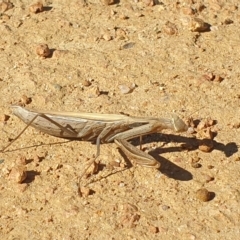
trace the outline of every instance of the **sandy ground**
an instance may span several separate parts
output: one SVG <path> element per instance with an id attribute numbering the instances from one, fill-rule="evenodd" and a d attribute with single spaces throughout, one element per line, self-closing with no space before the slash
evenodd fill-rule
<path id="1" fill-rule="evenodd" d="M 0 239 L 219 239 L 238 239 L 240 232 L 240 165 L 238 147 L 240 140 L 240 102 L 239 67 L 240 11 L 238 1 L 199 0 L 185 1 L 161 1 L 153 6 L 151 1 L 122 1 L 108 6 L 106 1 L 65 1 L 55 0 L 43 2 L 44 10 L 36 14 L 29 11 L 29 6 L 35 2 L 24 0 L 11 0 L 13 6 L 1 4 L 0 27 L 0 57 L 1 125 L 0 144 L 2 148 L 23 129 L 25 124 L 11 113 L 9 106 L 13 103 L 23 103 L 29 108 L 59 111 L 110 113 L 124 113 L 134 116 L 157 117 L 169 117 L 173 111 L 186 121 L 191 116 L 196 124 L 204 120 L 212 122 L 206 131 L 214 132 L 212 151 L 203 153 L 199 146 L 201 136 L 197 133 L 175 133 L 169 129 L 160 134 L 152 134 L 143 138 L 143 148 L 162 164 L 159 170 L 147 168 L 129 162 L 117 149 L 116 144 L 112 143 L 101 145 L 99 169 L 96 173 L 83 178 L 81 182 L 83 197 L 77 195 L 76 179 L 83 171 L 87 162 L 96 152 L 96 145 L 81 141 L 70 141 L 53 137 L 30 128 L 0 156 Z M 35 52 L 39 44 L 48 44 L 51 54 L 46 59 Z M 205 187 L 211 194 L 210 200 L 204 203 L 195 192 Z M 21 184 L 17 183 L 19 171 L 25 167 L 27 177 Z M 198 29 L 199 20 L 193 18 L 201 18 L 205 23 L 206 29 Z M 119 167 L 112 166 L 119 162 Z"/>

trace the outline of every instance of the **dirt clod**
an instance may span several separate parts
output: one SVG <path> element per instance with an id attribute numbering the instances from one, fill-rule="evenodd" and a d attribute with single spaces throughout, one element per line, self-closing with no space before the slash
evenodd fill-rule
<path id="1" fill-rule="evenodd" d="M 200 201 L 205 202 L 210 201 L 211 199 L 211 194 L 207 189 L 203 188 L 202 188 L 198 190 L 197 189 L 196 196 Z"/>
<path id="2" fill-rule="evenodd" d="M 98 98 L 96 97 L 100 96 L 101 93 L 98 86 L 90 86 L 92 87 L 88 88 L 87 93 L 88 93 L 88 97 L 91 98 Z"/>
<path id="3" fill-rule="evenodd" d="M 81 195 L 81 196 L 85 198 L 89 196 L 91 192 L 91 189 L 87 187 L 81 187 L 80 191 Z"/>
<path id="4" fill-rule="evenodd" d="M 214 79 L 214 82 L 221 82 L 225 79 L 219 75 L 216 75 Z"/>
<path id="5" fill-rule="evenodd" d="M 5 114 L 1 114 L 3 115 L 0 115 L 0 122 L 7 122 L 9 120 L 10 116 Z"/>
<path id="6" fill-rule="evenodd" d="M 29 7 L 29 11 L 32 13 L 36 13 L 34 14 L 38 13 L 43 12 L 44 8 L 43 9 L 43 4 L 39 2 L 38 2 L 34 4 Z"/>
<path id="7" fill-rule="evenodd" d="M 236 158 L 235 156 L 235 161 L 240 161 L 240 157 L 238 155 Z"/>
<path id="8" fill-rule="evenodd" d="M 215 167 L 212 165 L 208 165 L 207 168 L 209 169 L 213 169 Z"/>
<path id="9" fill-rule="evenodd" d="M 111 161 L 109 164 L 109 168 L 116 168 L 120 167 L 120 163 L 122 162 L 116 160 L 115 161 Z"/>
<path id="10" fill-rule="evenodd" d="M 159 232 L 159 228 L 155 226 L 149 226 L 149 231 L 152 233 L 158 233 Z"/>
<path id="11" fill-rule="evenodd" d="M 87 170 L 85 174 L 85 176 L 86 178 L 92 175 L 93 174 L 97 173 L 98 171 L 99 166 L 99 162 L 94 161 L 92 164 Z M 91 160 L 92 159 L 88 160 L 91 161 Z"/>
<path id="12" fill-rule="evenodd" d="M 113 39 L 110 33 L 109 32 L 105 32 L 102 36 L 102 37 L 104 40 L 109 41 Z"/>
<path id="13" fill-rule="evenodd" d="M 155 0 L 144 0 L 144 2 L 146 6 L 150 6 L 151 7 L 155 5 Z"/>
<path id="14" fill-rule="evenodd" d="M 85 79 L 85 80 L 82 81 L 83 86 L 87 87 L 91 86 L 92 82 L 91 84 L 91 81 Z"/>
<path id="15" fill-rule="evenodd" d="M 31 98 L 26 96 L 27 95 L 22 95 L 21 100 L 20 98 L 20 103 L 24 105 L 24 106 L 29 104 L 33 101 L 32 100 Z"/>
<path id="16" fill-rule="evenodd" d="M 25 192 L 28 186 L 28 184 L 26 183 L 20 183 L 22 184 L 18 184 L 17 187 L 20 192 Z"/>
<path id="17" fill-rule="evenodd" d="M 198 131 L 196 137 L 199 139 L 212 139 L 214 138 L 214 134 L 211 130 L 211 128 L 207 127 L 209 128 L 202 129 Z"/>
<path id="18" fill-rule="evenodd" d="M 182 8 L 182 13 L 186 15 L 193 15 L 194 14 L 194 10 L 190 7 L 186 7 Z"/>
<path id="19" fill-rule="evenodd" d="M 135 205 L 127 203 L 123 207 L 120 221 L 121 225 L 128 228 L 132 228 L 136 227 L 137 224 L 140 218 L 140 214 L 138 213 L 138 209 Z"/>
<path id="20" fill-rule="evenodd" d="M 205 139 L 201 140 L 201 141 L 198 148 L 203 152 L 211 152 L 213 149 L 213 142 L 210 140 L 208 139 Z"/>
<path id="21" fill-rule="evenodd" d="M 21 157 L 17 158 L 16 163 L 18 165 L 26 165 L 27 164 L 27 160 L 25 156 L 19 156 Z"/>
<path id="22" fill-rule="evenodd" d="M 199 163 L 194 162 L 190 164 L 192 165 L 191 166 L 194 168 L 200 168 L 202 165 Z"/>
<path id="23" fill-rule="evenodd" d="M 115 0 L 101 0 L 102 4 L 105 5 L 113 5 L 115 2 Z"/>
<path id="24" fill-rule="evenodd" d="M 189 29 L 193 32 L 200 32 L 209 31 L 210 29 L 210 25 L 202 20 L 203 19 L 197 18 L 193 18 L 191 22 L 190 27 Z"/>
<path id="25" fill-rule="evenodd" d="M 15 6 L 9 1 L 2 1 L 0 4 L 0 12 L 3 13 L 10 9 L 11 9 Z"/>
<path id="26" fill-rule="evenodd" d="M 127 85 L 123 84 L 119 85 L 120 92 L 123 94 L 127 94 L 132 92 L 136 87 L 137 86 L 133 83 L 130 87 L 130 85 Z"/>
<path id="27" fill-rule="evenodd" d="M 40 44 L 36 47 L 36 51 L 37 55 L 39 55 L 41 57 L 46 58 L 50 56 L 51 54 L 51 52 L 47 44 Z"/>
<path id="28" fill-rule="evenodd" d="M 163 27 L 163 31 L 167 34 L 169 35 L 173 35 L 177 33 L 178 30 L 176 25 L 175 24 L 170 22 L 171 21 L 167 21 Z"/>
<path id="29" fill-rule="evenodd" d="M 209 175 L 207 175 L 205 176 L 206 182 L 206 183 L 210 182 L 214 180 L 214 177 Z"/>
<path id="30" fill-rule="evenodd" d="M 21 183 L 27 178 L 27 174 L 26 167 L 21 165 L 18 165 L 12 168 L 10 173 L 9 175 L 9 179 L 16 183 Z"/>

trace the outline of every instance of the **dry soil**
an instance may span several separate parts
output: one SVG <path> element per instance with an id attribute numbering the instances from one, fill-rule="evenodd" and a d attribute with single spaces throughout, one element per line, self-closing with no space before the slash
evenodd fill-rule
<path id="1" fill-rule="evenodd" d="M 36 2 L 26 0 L 11 0 L 11 4 L 1 3 L 0 28 L 0 107 L 1 125 L 0 144 L 2 148 L 23 129 L 25 124 L 11 113 L 9 106 L 14 103 L 24 104 L 29 108 L 60 111 L 107 113 L 122 113 L 134 116 L 157 117 L 169 117 L 173 111 L 186 121 L 192 116 L 196 132 L 177 133 L 167 130 L 160 134 L 152 134 L 143 138 L 143 150 L 148 151 L 161 165 L 160 169 L 145 168 L 135 164 L 119 153 L 114 143 L 102 144 L 98 171 L 83 178 L 81 182 L 83 197 L 77 194 L 76 179 L 83 171 L 87 161 L 96 153 L 96 145 L 81 141 L 70 141 L 53 137 L 30 128 L 0 156 L 0 239 L 7 239 L 210 239 L 238 239 L 240 232 L 240 156 L 238 150 L 240 139 L 240 112 L 239 69 L 240 9 L 239 1 L 207 0 L 152 1 L 124 0 L 108 5 L 108 1 L 90 0 L 74 1 L 47 0 L 43 2 L 43 12 L 32 13 L 28 7 Z M 196 127 L 203 120 L 211 126 L 202 126 L 207 136 L 209 131 L 213 133 L 212 150 L 207 152 L 201 151 L 201 135 Z M 38 55 L 36 51 L 40 44 L 47 44 L 50 50 L 48 58 Z M 196 192 L 204 187 L 212 196 L 204 203 Z M 26 168 L 27 178 L 21 183 L 17 183 L 19 171 Z M 138 146 L 138 139 L 132 142 Z M 205 22 L 200 28 L 201 20 Z"/>

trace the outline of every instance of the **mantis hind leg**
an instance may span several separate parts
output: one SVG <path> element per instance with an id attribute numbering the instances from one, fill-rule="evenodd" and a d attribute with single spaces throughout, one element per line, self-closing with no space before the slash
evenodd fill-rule
<path id="1" fill-rule="evenodd" d="M 134 160 L 137 164 L 147 167 L 158 168 L 160 167 L 160 163 L 156 160 L 150 155 L 142 151 L 135 147 L 124 139 L 115 139 L 114 141 L 118 146 L 126 155 L 128 157 Z"/>

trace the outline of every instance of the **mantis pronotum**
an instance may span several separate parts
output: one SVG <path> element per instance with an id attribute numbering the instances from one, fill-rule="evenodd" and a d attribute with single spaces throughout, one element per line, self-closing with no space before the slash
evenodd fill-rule
<path id="1" fill-rule="evenodd" d="M 130 144 L 127 140 L 152 133 L 160 132 L 164 129 L 171 129 L 180 132 L 187 130 L 187 125 L 176 115 L 172 113 L 172 118 L 162 118 L 140 117 L 132 117 L 124 115 L 110 114 L 84 113 L 44 111 L 29 110 L 17 105 L 11 106 L 14 114 L 27 124 L 27 125 L 14 140 L 1 150 L 3 153 L 14 141 L 18 139 L 25 130 L 30 126 L 50 135 L 62 138 L 77 139 L 88 141 L 95 141 L 97 146 L 97 151 L 95 157 L 87 167 L 84 172 L 79 178 L 79 181 L 88 168 L 96 159 L 100 154 L 100 143 L 108 143 L 114 141 L 127 156 L 134 159 L 136 163 L 147 167 L 160 168 L 160 163 L 153 158 L 153 157 Z"/>

